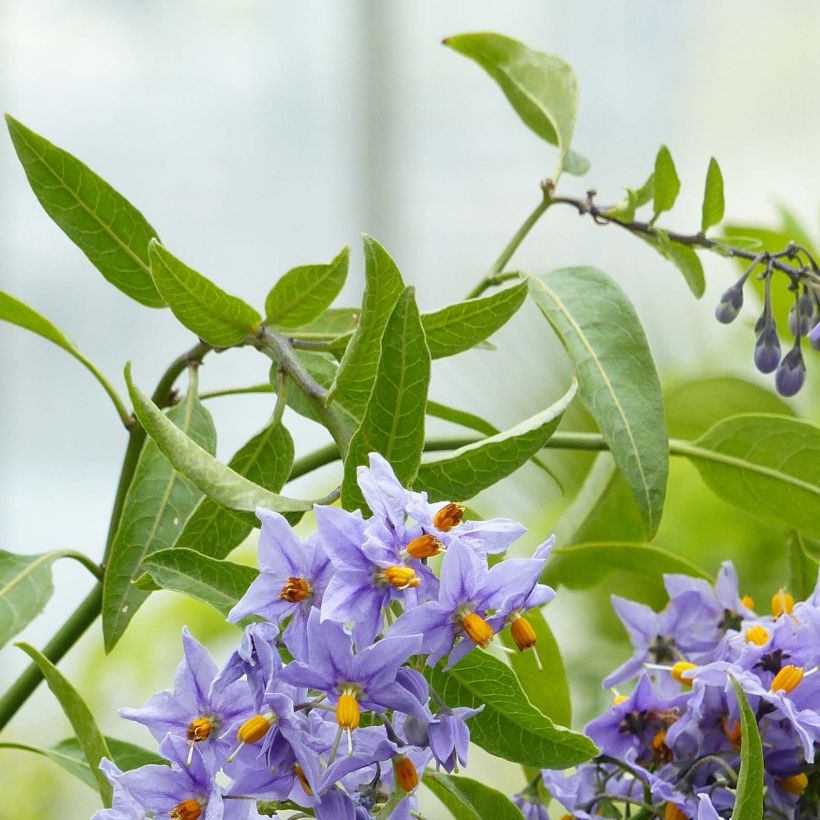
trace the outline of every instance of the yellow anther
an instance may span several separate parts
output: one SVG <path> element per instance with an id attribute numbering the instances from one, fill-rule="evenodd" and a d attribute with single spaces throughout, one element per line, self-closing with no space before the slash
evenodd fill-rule
<path id="1" fill-rule="evenodd" d="M 254 716 L 245 721 L 239 728 L 237 732 L 237 739 L 243 744 L 251 744 L 256 742 L 262 738 L 272 727 L 276 721 L 276 717 L 273 712 L 269 712 Z"/>
<path id="2" fill-rule="evenodd" d="M 535 646 L 537 638 L 536 634 L 532 626 L 525 617 L 519 615 L 512 620 L 510 629 L 514 641 L 519 650 L 522 651 L 529 649 Z"/>
<path id="3" fill-rule="evenodd" d="M 300 784 L 303 790 L 307 796 L 313 796 L 313 791 L 309 784 L 301 766 L 297 763 L 293 765 L 293 772 Z"/>
<path id="4" fill-rule="evenodd" d="M 396 778 L 398 783 L 405 792 L 410 792 L 415 789 L 419 782 L 419 778 L 417 770 L 412 760 L 404 755 L 401 755 L 393 759 Z"/>
<path id="5" fill-rule="evenodd" d="M 629 700 L 629 696 L 622 694 L 620 694 L 615 696 L 612 702 L 612 706 L 616 707 L 624 703 Z"/>
<path id="6" fill-rule="evenodd" d="M 748 595 L 744 595 L 741 599 L 741 603 L 748 609 L 754 611 L 754 599 Z"/>
<path id="7" fill-rule="evenodd" d="M 392 566 L 383 570 L 381 574 L 385 582 L 401 590 L 409 588 L 417 588 L 420 584 L 420 580 L 413 569 L 405 566 Z"/>
<path id="8" fill-rule="evenodd" d="M 306 579 L 290 576 L 280 592 L 279 597 L 280 600 L 285 600 L 291 603 L 297 603 L 306 599 L 312 592 L 311 587 Z"/>
<path id="9" fill-rule="evenodd" d="M 667 803 L 664 812 L 664 820 L 688 820 L 687 816 L 679 807 L 672 803 Z"/>
<path id="10" fill-rule="evenodd" d="M 777 618 L 785 614 L 792 614 L 795 602 L 792 594 L 780 589 L 772 598 L 771 606 L 774 617 Z"/>
<path id="11" fill-rule="evenodd" d="M 428 534 L 424 534 L 411 541 L 405 548 L 406 553 L 412 558 L 421 559 L 431 558 L 445 551 L 445 546 L 439 539 L 432 535 Z"/>
<path id="12" fill-rule="evenodd" d="M 746 641 L 754 644 L 758 646 L 763 646 L 769 641 L 769 633 L 762 625 L 756 625 L 746 629 Z"/>
<path id="13" fill-rule="evenodd" d="M 207 740 L 215 725 L 212 719 L 207 717 L 200 717 L 195 719 L 190 723 L 186 733 L 187 740 L 198 742 Z"/>
<path id="14" fill-rule="evenodd" d="M 447 532 L 462 523 L 465 510 L 464 505 L 452 502 L 443 507 L 435 513 L 433 520 L 434 527 L 443 532 Z"/>
<path id="15" fill-rule="evenodd" d="M 202 805 L 196 800 L 190 799 L 181 802 L 173 809 L 168 814 L 170 820 L 198 820 L 202 813 Z"/>
<path id="16" fill-rule="evenodd" d="M 486 649 L 493 639 L 493 631 L 489 624 L 480 616 L 475 613 L 468 613 L 462 617 L 462 625 L 468 636 L 480 647 Z"/>
<path id="17" fill-rule="evenodd" d="M 674 679 L 683 685 L 691 687 L 692 685 L 692 679 L 683 677 L 684 673 L 697 669 L 696 665 L 692 663 L 684 661 L 680 661 L 672 665 L 671 674 Z"/>
<path id="18" fill-rule="evenodd" d="M 725 735 L 735 750 L 740 750 L 742 734 L 740 725 L 738 721 L 734 721 L 731 727 L 727 718 L 722 719 L 722 728 Z"/>
<path id="19" fill-rule="evenodd" d="M 804 676 L 804 668 L 791 665 L 786 665 L 781 668 L 772 681 L 769 689 L 773 692 L 781 692 L 789 693 L 795 689 L 801 682 Z"/>
<path id="20" fill-rule="evenodd" d="M 778 780 L 779 785 L 786 791 L 795 796 L 800 796 L 806 789 L 808 785 L 808 776 L 804 772 L 799 774 Z"/>
<path id="21" fill-rule="evenodd" d="M 657 751 L 661 749 L 665 746 L 666 731 L 662 730 L 656 733 L 653 737 L 651 741 L 651 747 Z"/>
<path id="22" fill-rule="evenodd" d="M 339 697 L 336 707 L 336 716 L 338 725 L 343 729 L 350 731 L 354 730 L 359 726 L 360 720 L 360 708 L 355 694 L 355 690 L 349 687 L 345 687 Z"/>

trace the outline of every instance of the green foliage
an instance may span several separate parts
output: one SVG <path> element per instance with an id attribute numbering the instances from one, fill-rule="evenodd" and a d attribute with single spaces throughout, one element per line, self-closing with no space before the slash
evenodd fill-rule
<path id="1" fill-rule="evenodd" d="M 562 169 L 574 174 L 584 174 L 589 164 L 579 155 L 569 156 L 577 109 L 577 83 L 574 71 L 567 63 L 557 57 L 533 50 L 513 39 L 494 33 L 475 33 L 447 37 L 444 44 L 475 61 L 495 80 L 522 121 L 542 139 L 559 148 L 559 162 L 553 178 L 558 179 Z"/>
<path id="2" fill-rule="evenodd" d="M 702 264 L 696 252 L 690 247 L 665 240 L 663 232 L 659 232 L 658 238 L 642 236 L 646 243 L 657 250 L 663 257 L 671 262 L 682 273 L 688 287 L 696 298 L 701 298 L 705 291 L 706 282 Z"/>
<path id="3" fill-rule="evenodd" d="M 820 430 L 809 423 L 785 416 L 745 414 L 728 418 L 716 424 L 693 445 L 681 445 L 678 450 L 695 464 L 707 485 L 720 497 L 741 508 L 756 518 L 799 531 L 813 537 L 820 537 Z"/>
<path id="4" fill-rule="evenodd" d="M 660 214 L 672 209 L 680 191 L 680 181 L 669 149 L 665 145 L 660 148 L 655 161 L 653 193 L 653 223 Z"/>
<path id="5" fill-rule="evenodd" d="M 102 179 L 72 155 L 54 145 L 6 114 L 7 125 L 16 151 L 33 190 L 46 212 L 112 285 L 147 307 L 162 307 L 165 303 L 153 283 L 148 262 L 148 244 L 157 234 L 139 211 Z"/>
<path id="6" fill-rule="evenodd" d="M 225 292 L 208 279 L 183 263 L 153 239 L 150 244 L 150 254 L 151 272 L 158 289 L 179 321 L 204 341 L 216 347 L 228 347 L 242 343 L 255 332 L 261 321 L 261 316 L 242 300 Z"/>
<path id="7" fill-rule="evenodd" d="M 789 566 L 789 589 L 797 600 L 805 600 L 811 596 L 818 580 L 818 559 L 810 554 L 808 541 L 799 533 L 793 532 L 789 538 L 788 544 Z"/>
<path id="8" fill-rule="evenodd" d="M 443 772 L 428 771 L 424 776 L 423 782 L 445 806 L 455 820 L 485 820 L 489 818 L 496 820 L 521 820 L 523 816 L 518 808 L 502 793 L 480 782 L 463 776 L 449 775 Z"/>
<path id="9" fill-rule="evenodd" d="M 418 470 L 416 485 L 427 492 L 430 500 L 457 499 L 461 501 L 468 500 L 482 490 L 493 485 L 516 470 L 538 453 L 558 427 L 564 411 L 575 395 L 576 387 L 574 382 L 564 396 L 548 408 L 507 431 L 490 436 L 480 441 L 464 446 L 443 459 L 422 464 Z"/>
<path id="10" fill-rule="evenodd" d="M 106 651 L 110 652 L 119 640 L 136 612 L 149 594 L 145 591 L 134 587 L 132 582 L 141 574 L 142 561 L 153 552 L 173 546 L 187 519 L 202 497 L 201 492 L 174 469 L 155 441 L 148 441 L 143 448 L 125 500 L 119 526 L 113 540 L 103 585 L 103 630 Z M 166 416 L 157 410 L 164 423 L 207 453 L 215 452 L 216 434 L 210 414 L 199 401 L 194 391 L 189 391 L 183 402 L 170 410 Z"/>
<path id="11" fill-rule="evenodd" d="M 17 645 L 34 661 L 42 673 L 50 689 L 59 702 L 74 731 L 90 769 L 94 774 L 96 785 L 105 807 L 111 806 L 112 788 L 103 772 L 99 770 L 99 762 L 104 757 L 112 758 L 104 737 L 103 737 L 89 708 L 74 688 L 45 656 L 29 644 L 21 643 Z"/>
<path id="12" fill-rule="evenodd" d="M 731 820 L 760 820 L 763 816 L 764 770 L 762 742 L 759 734 L 756 715 L 750 707 L 744 691 L 736 679 L 732 676 L 731 680 L 736 697 L 740 714 L 741 733 L 740 766 L 735 803 Z"/>
<path id="13" fill-rule="evenodd" d="M 723 188 L 723 177 L 717 161 L 712 157 L 709 163 L 702 206 L 701 230 L 705 232 L 708 228 L 720 223 L 723 219 L 725 206 Z"/>
<path id="14" fill-rule="evenodd" d="M 530 294 L 561 340 L 575 367 L 581 399 L 596 420 L 616 462 L 632 491 L 641 514 L 646 534 L 651 537 L 659 526 L 666 489 L 668 470 L 668 444 L 663 415 L 661 388 L 646 338 L 633 306 L 618 285 L 602 272 L 589 267 L 560 269 L 544 276 L 530 278 Z"/>
<path id="15" fill-rule="evenodd" d="M 211 558 L 189 549 L 174 548 L 152 553 L 142 564 L 142 569 L 147 572 L 160 587 L 179 592 L 208 604 L 226 616 L 236 603 L 245 593 L 258 574 L 254 568 L 222 560 Z"/>
<path id="16" fill-rule="evenodd" d="M 345 472 L 342 484 L 342 504 L 347 509 L 365 508 L 365 501 L 356 482 L 356 467 L 367 463 L 368 453 L 378 452 L 390 462 L 400 482 L 410 484 L 417 474 L 424 444 L 424 418 L 430 375 L 430 357 L 412 287 L 407 288 L 397 301 L 386 325 L 372 393 L 359 426 L 354 434 L 345 458 Z"/>
<path id="17" fill-rule="evenodd" d="M 597 753 L 596 745 L 583 735 L 556 725 L 529 702 L 513 672 L 503 663 L 487 653 L 473 651 L 446 673 L 439 667 L 425 668 L 425 676 L 449 707 L 459 706 L 477 708 L 483 704 L 485 709 L 470 719 L 471 740 L 491 754 L 529 767 L 564 769 L 589 759 Z"/>
<path id="18" fill-rule="evenodd" d="M 297 267 L 289 271 L 273 286 L 266 299 L 265 306 L 266 314 L 265 323 L 285 328 L 301 328 L 319 319 L 337 296 L 343 286 L 347 276 L 349 263 L 349 246 L 345 245 L 339 254 L 328 264 L 316 264 Z"/>

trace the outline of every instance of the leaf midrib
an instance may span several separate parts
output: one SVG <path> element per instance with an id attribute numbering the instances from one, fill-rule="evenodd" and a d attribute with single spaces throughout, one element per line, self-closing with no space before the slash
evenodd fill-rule
<path id="1" fill-rule="evenodd" d="M 28 563 L 23 571 L 18 575 L 14 576 L 10 582 L 0 588 L 0 601 L 6 597 L 12 589 L 19 585 L 22 581 L 34 573 L 41 566 L 64 556 L 64 552 L 51 552 L 37 556 L 36 560 Z"/>

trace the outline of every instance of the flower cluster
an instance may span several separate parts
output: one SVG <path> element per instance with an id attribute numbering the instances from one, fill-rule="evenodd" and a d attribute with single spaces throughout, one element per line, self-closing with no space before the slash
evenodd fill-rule
<path id="1" fill-rule="evenodd" d="M 259 576 L 230 613 L 229 621 L 246 624 L 240 645 L 220 670 L 189 632 L 183 632 L 184 657 L 172 689 L 158 693 L 142 709 L 122 709 L 123 717 L 143 723 L 160 743 L 160 752 L 170 765 L 149 765 L 123 773 L 108 760 L 102 767 L 114 786 L 114 807 L 96 813 L 93 820 L 133 820 L 150 816 L 186 820 L 246 820 L 259 817 L 257 801 L 309 809 L 319 818 L 362 820 L 373 817 L 408 818 L 417 807 L 415 787 L 428 764 L 450 772 L 466 764 L 469 735 L 467 721 L 481 710 L 449 706 L 429 686 L 422 670 L 446 657 L 449 667 L 478 646 L 484 648 L 508 624 L 521 651 L 533 647 L 535 636 L 523 613 L 552 599 L 553 591 L 539 582 L 552 541 L 545 542 L 530 559 L 509 559 L 489 568 L 487 555 L 502 553 L 525 529 L 511 520 L 466 521 L 463 507 L 453 503 L 429 503 L 425 494 L 404 490 L 385 460 L 373 454 L 368 468 L 359 469 L 358 480 L 372 517 L 328 506 L 315 508 L 317 532 L 302 542 L 282 515 L 260 509 Z M 443 553 L 438 576 L 427 561 Z"/>
<path id="2" fill-rule="evenodd" d="M 740 714 L 733 681 L 739 683 L 756 718 L 763 746 L 766 819 L 803 820 L 820 817 L 820 771 L 816 758 L 820 742 L 820 584 L 809 599 L 796 604 L 791 594 L 781 590 L 772 597 L 770 615 L 758 614 L 750 597 L 740 596 L 734 567 L 724 562 L 715 585 L 683 575 L 666 575 L 664 581 L 671 601 L 659 614 L 643 605 L 613 596 L 613 604 L 634 646 L 633 656 L 603 682 L 610 689 L 630 679 L 638 678 L 630 695 L 616 693 L 608 711 L 588 724 L 586 731 L 601 749 L 599 757 L 570 774 L 544 770 L 543 781 L 552 796 L 566 808 L 567 818 L 622 817 L 643 809 L 666 820 L 716 820 L 730 817 L 734 807 L 742 744 Z"/>

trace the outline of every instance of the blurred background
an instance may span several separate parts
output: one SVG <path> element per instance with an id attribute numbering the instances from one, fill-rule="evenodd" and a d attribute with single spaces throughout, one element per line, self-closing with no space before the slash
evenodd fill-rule
<path id="1" fill-rule="evenodd" d="M 522 126 L 495 85 L 478 67 L 439 45 L 444 35 L 493 29 L 565 58 L 578 74 L 581 97 L 574 145 L 593 162 L 587 178 L 563 178 L 561 190 L 579 195 L 592 185 L 607 202 L 645 181 L 660 143 L 669 145 L 684 185 L 667 225 L 695 233 L 707 163 L 714 154 L 724 170 L 728 222 L 776 225 L 783 204 L 817 237 L 820 38 L 820 5 L 739 0 L 661 4 L 645 0 L 606 4 L 583 0 L 363 2 L 248 0 L 0 0 L 0 107 L 83 160 L 140 208 L 174 254 L 257 306 L 277 277 L 295 265 L 330 260 L 346 241 L 354 247 L 351 275 L 339 304 L 358 304 L 362 282 L 360 234 L 371 233 L 391 251 L 425 311 L 459 300 L 477 282 L 539 198 L 538 181 L 554 167 L 554 151 Z M 126 437 L 103 393 L 81 366 L 38 337 L 3 324 L 0 337 L 0 549 L 35 553 L 66 547 L 100 558 Z M 147 388 L 191 339 L 168 312 L 144 309 L 110 286 L 49 219 L 33 196 L 7 137 L 0 139 L 0 286 L 47 316 L 121 388 L 123 363 L 133 360 L 136 382 Z M 597 226 L 555 207 L 520 249 L 511 266 L 539 273 L 572 264 L 596 264 L 618 280 L 639 309 L 665 386 L 708 375 L 733 375 L 754 381 L 751 333 L 714 322 L 713 305 L 737 272 L 721 257 L 703 257 L 709 284 L 704 300 L 694 301 L 677 270 L 625 232 Z M 98 624 L 60 666 L 93 705 L 105 732 L 151 746 L 148 733 L 117 718 L 116 707 L 141 705 L 155 690 L 170 685 L 180 653 L 179 629 L 184 623 L 223 660 L 238 635 L 205 607 L 166 592 L 153 594 L 111 656 L 104 660 Z M 563 393 L 571 375 L 559 346 L 536 310 L 528 306 L 493 339 L 498 348 L 436 362 L 431 396 L 507 427 L 535 412 Z M 746 590 L 764 600 L 787 578 L 783 532 L 761 525 L 713 498 L 689 465 L 675 463 L 667 511 L 656 542 L 714 571 L 723 557 L 734 557 Z M 607 606 L 612 588 L 662 605 L 660 591 L 614 576 L 591 592 L 562 592 L 546 612 L 565 655 L 579 728 L 602 705 L 599 679 L 629 652 Z M 0 819 L 86 818 L 96 809 L 95 794 L 53 765 L 29 754 L 0 750 Z M 531 465 L 473 502 L 480 514 L 519 517 L 531 529 L 527 549 L 551 531 L 591 464 L 590 456 L 549 454 L 566 492 Z M 271 396 L 244 396 L 210 402 L 220 435 L 218 454 L 226 461 L 271 415 Z M 56 564 L 55 593 L 45 612 L 19 637 L 41 647 L 92 585 L 86 571 L 65 561 Z M 49 746 L 71 732 L 49 692 L 42 686 L 5 732 L 3 739 Z M 250 350 L 210 357 L 200 376 L 203 390 L 266 381 L 266 363 Z M 288 411 L 299 455 L 325 442 L 323 431 Z M 0 689 L 23 669 L 22 652 L 8 645 L 0 653 Z M 301 481 L 292 492 L 322 494 L 336 484 L 332 466 Z M 524 782 L 517 768 L 493 766 L 493 784 L 512 791 Z M 817 371 L 796 409 L 817 417 Z M 473 777 L 490 770 L 488 758 L 476 754 Z M 253 543 L 244 545 L 233 559 L 254 561 Z M 578 429 L 587 422 L 577 413 L 562 429 Z"/>

